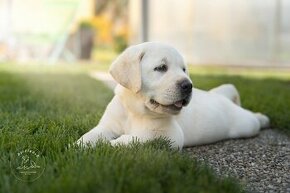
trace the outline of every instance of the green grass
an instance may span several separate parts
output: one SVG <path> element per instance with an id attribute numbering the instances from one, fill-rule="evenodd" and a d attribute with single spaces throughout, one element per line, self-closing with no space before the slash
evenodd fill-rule
<path id="1" fill-rule="evenodd" d="M 281 80 L 290 80 L 290 68 L 283 68 L 285 69 L 272 67 L 272 68 L 268 67 L 262 68 L 264 67 L 254 67 L 256 66 L 251 67 L 231 66 L 223 66 L 201 65 L 202 66 L 194 65 L 190 65 L 189 69 L 191 74 L 205 75 L 209 75 L 232 76 L 239 76 L 247 78 L 261 79 L 270 78 Z"/>
<path id="2" fill-rule="evenodd" d="M 74 192 L 129 192 L 243 192 L 243 188 L 231 179 L 221 179 L 214 176 L 211 170 L 192 159 L 184 153 L 171 150 L 167 141 L 159 140 L 142 145 L 134 144 L 129 147 L 112 147 L 105 143 L 98 143 L 97 148 L 84 150 L 73 147 L 67 149 L 67 145 L 76 140 L 84 133 L 97 124 L 107 104 L 113 95 L 104 85 L 88 77 L 82 67 L 61 68 L 28 66 L 0 65 L 0 180 L 0 192 L 6 193 L 57 192 L 65 193 Z M 25 182 L 17 180 L 12 173 L 11 163 L 13 163 L 18 152 L 27 149 L 38 149 L 46 164 L 44 172 L 35 182 Z"/>
<path id="3" fill-rule="evenodd" d="M 173 192 L 243 192 L 243 188 L 231 179 L 221 179 L 216 177 L 211 170 L 202 164 L 197 162 L 184 153 L 175 151 L 170 149 L 167 141 L 159 140 L 142 145 L 136 144 L 129 147 L 112 147 L 105 143 L 99 143 L 97 148 L 84 150 L 73 147 L 68 150 L 67 145 L 76 140 L 84 133 L 97 124 L 107 104 L 113 95 L 112 91 L 108 90 L 104 85 L 88 77 L 87 72 L 93 69 L 106 69 L 108 65 L 93 66 L 85 65 L 35 66 L 35 65 L 22 66 L 12 65 L 0 65 L 0 192 L 6 193 L 57 192 Z M 277 129 L 290 134 L 289 110 L 290 106 L 290 79 L 289 73 L 285 72 L 252 71 L 244 70 L 237 72 L 227 71 L 223 73 L 221 69 L 197 67 L 191 69 L 191 76 L 196 87 L 207 89 L 226 83 L 234 83 L 240 91 L 243 105 L 254 111 L 260 111 L 268 115 L 271 119 L 273 129 Z M 46 164 L 45 171 L 36 181 L 28 183 L 17 180 L 12 173 L 11 162 L 13 163 L 16 153 L 25 149 L 38 149 Z"/>

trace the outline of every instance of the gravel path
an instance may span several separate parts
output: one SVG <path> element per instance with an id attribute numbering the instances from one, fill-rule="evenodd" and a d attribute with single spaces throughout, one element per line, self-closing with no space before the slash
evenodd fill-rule
<path id="1" fill-rule="evenodd" d="M 214 169 L 217 174 L 221 176 L 231 176 L 239 179 L 240 183 L 244 184 L 249 192 L 273 192 L 290 193 L 290 138 L 276 131 L 268 129 L 261 131 L 257 137 L 245 139 L 228 140 L 212 144 L 187 148 L 183 149 L 193 157 L 205 162 Z M 108 87 L 112 89 L 115 87 L 116 83 L 108 73 L 98 72 L 94 72 L 89 75 L 96 79 L 103 81 Z"/>
<path id="2" fill-rule="evenodd" d="M 218 175 L 225 176 L 231 176 L 239 179 L 240 183 L 244 184 L 249 192 L 283 192 L 290 193 L 290 138 L 276 131 L 268 129 L 261 131 L 257 137 L 244 139 L 227 140 L 213 144 L 193 147 L 184 149 L 187 152 L 193 157 L 205 162 L 213 168 Z"/>

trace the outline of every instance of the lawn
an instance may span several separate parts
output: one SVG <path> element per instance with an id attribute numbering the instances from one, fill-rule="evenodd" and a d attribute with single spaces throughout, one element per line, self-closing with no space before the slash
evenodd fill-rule
<path id="1" fill-rule="evenodd" d="M 159 140 L 142 145 L 134 144 L 129 147 L 120 147 L 114 148 L 105 143 L 99 143 L 97 148 L 83 150 L 75 147 L 67 148 L 69 144 L 77 139 L 88 130 L 97 124 L 107 104 L 113 95 L 112 91 L 106 88 L 103 84 L 92 79 L 87 76 L 87 71 L 95 67 L 71 66 L 49 67 L 8 65 L 0 64 L 0 171 L 0 193 L 57 192 L 183 192 L 243 192 L 243 188 L 232 179 L 226 179 L 217 178 L 208 167 L 190 158 L 184 153 L 171 150 L 167 141 Z M 242 102 L 245 106 L 255 111 L 261 111 L 270 116 L 273 128 L 290 133 L 289 115 L 290 103 L 290 83 L 287 77 L 282 79 L 259 77 L 232 76 L 217 74 L 213 76 L 206 74 L 200 74 L 192 70 L 192 78 L 196 87 L 207 89 L 222 83 L 233 82 L 241 92 Z M 37 149 L 45 164 L 45 170 L 39 178 L 32 182 L 24 182 L 17 179 L 11 172 L 16 168 L 11 168 L 18 152 L 26 149 Z"/>

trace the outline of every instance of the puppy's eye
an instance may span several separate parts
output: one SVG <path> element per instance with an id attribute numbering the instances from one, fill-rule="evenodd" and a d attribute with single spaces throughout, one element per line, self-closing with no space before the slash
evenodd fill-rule
<path id="1" fill-rule="evenodd" d="M 166 72 L 168 68 L 167 65 L 163 64 L 159 66 L 154 68 L 154 71 L 162 72 Z"/>
<path id="2" fill-rule="evenodd" d="M 186 72 L 186 70 L 187 69 L 183 68 L 183 71 Z"/>

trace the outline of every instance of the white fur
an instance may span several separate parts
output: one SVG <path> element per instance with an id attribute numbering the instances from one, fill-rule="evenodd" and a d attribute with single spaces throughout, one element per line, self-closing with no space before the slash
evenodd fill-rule
<path id="1" fill-rule="evenodd" d="M 119 144 L 127 144 L 136 139 L 142 142 L 153 139 L 160 136 L 166 137 L 172 141 L 174 147 L 181 148 L 185 146 L 190 146 L 215 142 L 220 140 L 232 138 L 249 137 L 256 135 L 262 127 L 267 127 L 269 124 L 269 120 L 266 116 L 259 113 L 257 114 L 245 109 L 240 106 L 240 98 L 237 90 L 233 85 L 229 84 L 220 86 L 209 91 L 205 91 L 193 88 L 192 93 L 192 97 L 188 105 L 182 108 L 181 111 L 175 111 L 166 107 L 182 99 L 177 83 L 183 80 L 191 81 L 187 72 L 182 71 L 186 66 L 180 54 L 173 47 L 159 43 L 149 42 L 130 47 L 122 53 L 111 66 L 110 72 L 117 82 L 119 83 L 115 90 L 115 96 L 108 105 L 104 114 L 97 126 L 82 136 L 78 141 L 79 144 L 86 144 L 90 143 L 94 145 L 97 140 L 101 138 L 110 141 L 112 145 Z M 164 64 L 168 66 L 167 72 L 155 72 L 154 67 Z M 154 99 L 157 103 L 152 103 L 149 99 Z"/>

